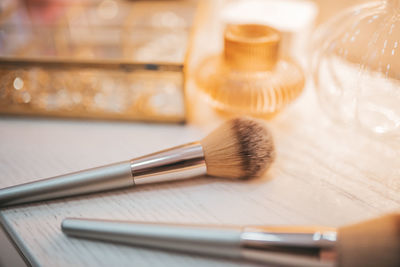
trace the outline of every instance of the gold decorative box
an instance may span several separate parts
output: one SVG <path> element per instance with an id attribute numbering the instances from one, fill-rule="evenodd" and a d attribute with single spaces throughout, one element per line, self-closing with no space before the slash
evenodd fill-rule
<path id="1" fill-rule="evenodd" d="M 185 118 L 184 83 L 184 64 L 189 36 L 196 7 L 196 1 L 134 1 L 112 0 L 88 0 L 82 1 L 52 0 L 6 1 L 0 5 L 0 113 L 13 114 L 110 119 L 121 119 L 172 122 L 183 122 Z"/>

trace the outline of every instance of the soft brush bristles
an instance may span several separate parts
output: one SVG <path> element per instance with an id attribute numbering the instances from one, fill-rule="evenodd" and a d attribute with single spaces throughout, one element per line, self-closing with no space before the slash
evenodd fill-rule
<path id="1" fill-rule="evenodd" d="M 231 178 L 239 178 L 246 179 L 260 176 L 266 171 L 273 161 L 275 154 L 273 142 L 271 134 L 264 124 L 264 123 L 254 119 L 240 117 L 230 120 L 224 123 L 219 127 L 204 138 L 201 142 L 204 151 L 207 168 L 207 174 L 213 176 Z"/>

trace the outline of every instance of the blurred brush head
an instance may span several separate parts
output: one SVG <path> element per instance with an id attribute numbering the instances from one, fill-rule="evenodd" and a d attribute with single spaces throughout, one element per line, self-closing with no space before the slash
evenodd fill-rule
<path id="1" fill-rule="evenodd" d="M 263 122 L 253 119 L 245 117 L 240 117 L 228 121 L 223 124 L 212 132 L 201 141 L 203 147 L 207 169 L 207 174 L 213 176 L 240 179 L 247 179 L 262 176 L 269 167 L 275 158 L 275 153 L 272 135 Z"/>
<path id="2" fill-rule="evenodd" d="M 378 266 L 383 267 L 396 267 L 400 266 L 400 213 L 395 213 L 355 224 L 339 228 L 338 231 L 338 243 L 336 247 L 338 255 L 338 266 L 343 267 L 351 267 L 355 266 L 372 267 Z"/>

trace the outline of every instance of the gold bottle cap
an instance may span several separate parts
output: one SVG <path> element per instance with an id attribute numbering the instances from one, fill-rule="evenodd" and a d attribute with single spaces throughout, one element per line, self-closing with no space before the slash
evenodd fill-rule
<path id="1" fill-rule="evenodd" d="M 261 71 L 273 69 L 278 59 L 279 53 L 279 46 L 281 38 L 279 31 L 273 28 L 264 25 L 250 24 L 237 24 L 233 25 L 228 25 L 224 34 L 224 50 L 225 62 L 233 69 L 244 71 Z"/>

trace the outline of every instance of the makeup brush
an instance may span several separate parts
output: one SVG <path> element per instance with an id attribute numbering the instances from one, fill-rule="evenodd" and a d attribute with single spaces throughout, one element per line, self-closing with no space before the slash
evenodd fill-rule
<path id="1" fill-rule="evenodd" d="M 199 142 L 191 143 L 165 150 L 145 156 L 109 165 L 45 179 L 0 189 L 0 206 L 5 206 L 95 192 L 134 186 L 144 184 L 169 181 L 205 175 L 235 179 L 246 179 L 260 176 L 268 169 L 274 158 L 274 147 L 272 137 L 270 133 L 261 121 L 248 118 L 235 118 L 224 123 Z"/>
<path id="2" fill-rule="evenodd" d="M 269 227 L 265 226 L 235 227 L 219 227 L 140 223 L 83 219 L 65 219 L 61 226 L 64 233 L 70 236 L 108 241 L 140 246 L 200 254 L 244 259 L 282 266 L 355 267 L 400 267 L 400 214 L 393 214 L 357 224 L 343 227 L 337 229 L 325 227 Z"/>

